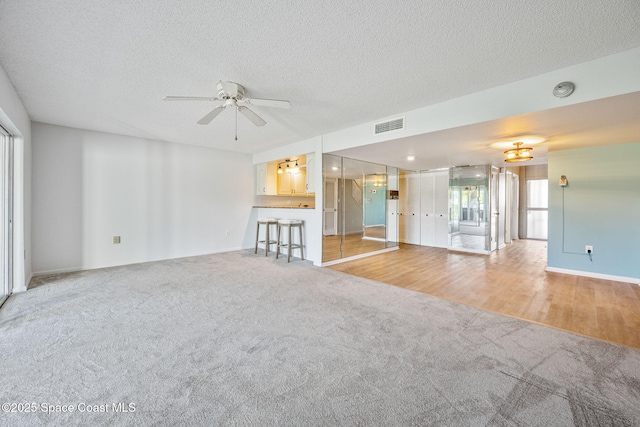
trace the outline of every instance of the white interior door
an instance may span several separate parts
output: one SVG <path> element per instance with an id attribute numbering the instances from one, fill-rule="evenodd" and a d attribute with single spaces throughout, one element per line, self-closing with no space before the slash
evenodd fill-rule
<path id="1" fill-rule="evenodd" d="M 449 231 L 448 227 L 449 219 L 449 171 L 442 171 L 435 173 L 434 188 L 434 210 L 435 220 L 434 229 L 435 233 L 434 242 L 434 246 L 444 248 L 448 247 L 448 237 Z"/>
<path id="2" fill-rule="evenodd" d="M 511 210 L 510 222 L 511 230 L 510 234 L 511 240 L 519 239 L 519 214 L 518 216 L 519 208 L 519 177 L 516 173 L 512 175 L 511 196 L 511 202 L 510 206 Z"/>
<path id="3" fill-rule="evenodd" d="M 407 173 L 400 176 L 399 205 L 399 241 L 403 243 L 414 244 L 419 245 L 421 236 L 420 225 L 420 174 L 414 173 Z"/>
<path id="4" fill-rule="evenodd" d="M 325 189 L 324 187 L 323 226 L 323 235 L 337 235 L 338 201 L 338 178 L 328 178 L 324 180 Z"/>
<path id="5" fill-rule="evenodd" d="M 387 241 L 392 242 L 398 242 L 398 200 L 387 200 L 387 212 L 386 210 L 387 222 L 386 227 Z"/>
<path id="6" fill-rule="evenodd" d="M 498 241 L 498 248 L 502 248 L 506 246 L 506 237 L 507 203 L 506 198 L 507 194 L 506 189 L 506 185 L 507 179 L 505 171 L 499 173 L 498 194 L 498 219 L 497 217 L 498 229 L 497 233 Z"/>
<path id="7" fill-rule="evenodd" d="M 499 183 L 499 173 L 497 167 L 491 167 L 490 192 L 490 206 L 491 218 L 489 238 L 490 240 L 488 246 L 491 252 L 495 251 L 498 247 L 498 226 L 499 214 L 500 214 L 498 205 L 499 203 L 498 199 Z"/>
<path id="8" fill-rule="evenodd" d="M 434 201 L 435 197 L 434 190 L 434 186 L 435 176 L 433 172 L 421 172 L 420 185 L 421 190 L 420 199 L 420 225 L 421 235 L 420 244 L 424 246 L 435 246 L 435 210 Z"/>

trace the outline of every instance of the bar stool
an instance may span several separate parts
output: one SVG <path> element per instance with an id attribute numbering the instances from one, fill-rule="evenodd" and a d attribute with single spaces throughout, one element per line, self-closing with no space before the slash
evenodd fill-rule
<path id="1" fill-rule="evenodd" d="M 281 247 L 286 247 L 288 252 L 287 257 L 287 262 L 290 262 L 290 259 L 293 249 L 300 248 L 300 258 L 304 261 L 303 252 L 302 229 L 303 221 L 299 220 L 286 219 L 282 219 L 277 222 L 277 241 L 276 260 L 279 256 Z M 299 243 L 295 245 L 292 241 L 292 228 L 297 227 L 299 231 Z M 281 242 L 281 229 L 285 226 L 288 230 L 288 238 L 287 242 Z"/>
<path id="2" fill-rule="evenodd" d="M 254 253 L 257 254 L 258 247 L 259 243 L 265 243 L 265 256 L 268 256 L 269 249 L 271 244 L 278 244 L 277 240 L 270 239 L 270 229 L 272 225 L 278 225 L 278 220 L 274 218 L 258 218 L 257 223 L 256 240 Z M 266 226 L 265 233 L 265 240 L 259 240 L 260 228 L 261 224 Z"/>

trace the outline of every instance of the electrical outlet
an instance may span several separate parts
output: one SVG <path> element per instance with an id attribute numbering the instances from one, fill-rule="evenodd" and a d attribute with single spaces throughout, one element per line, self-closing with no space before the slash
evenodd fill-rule
<path id="1" fill-rule="evenodd" d="M 585 253 L 589 254 L 593 254 L 593 246 L 589 245 L 586 245 L 585 248 Z"/>
<path id="2" fill-rule="evenodd" d="M 119 236 L 114 236 L 113 239 L 113 243 L 116 244 L 120 244 L 121 242 L 121 237 Z"/>

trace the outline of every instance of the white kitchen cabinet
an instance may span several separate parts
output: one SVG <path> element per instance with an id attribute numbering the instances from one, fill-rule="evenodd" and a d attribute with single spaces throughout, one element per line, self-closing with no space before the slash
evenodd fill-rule
<path id="1" fill-rule="evenodd" d="M 305 169 L 302 168 L 296 173 L 285 172 L 278 175 L 278 195 L 295 195 L 302 196 L 306 195 L 306 176 Z"/>
<path id="2" fill-rule="evenodd" d="M 271 162 L 267 163 L 256 164 L 256 195 L 277 195 L 276 176 L 276 166 Z"/>
<path id="3" fill-rule="evenodd" d="M 315 193 L 316 189 L 315 188 L 315 184 L 316 178 L 315 176 L 317 168 L 316 165 L 316 158 L 315 153 L 308 153 L 306 156 L 306 193 Z"/>
<path id="4" fill-rule="evenodd" d="M 420 244 L 424 246 L 429 246 L 445 248 L 448 246 L 448 192 L 449 176 L 448 171 L 438 171 L 436 172 L 421 172 L 420 177 Z"/>

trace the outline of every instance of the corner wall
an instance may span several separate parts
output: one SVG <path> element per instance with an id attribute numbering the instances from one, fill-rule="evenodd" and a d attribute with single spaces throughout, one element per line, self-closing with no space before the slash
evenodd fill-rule
<path id="1" fill-rule="evenodd" d="M 549 181 L 549 220 L 548 265 L 550 271 L 567 270 L 572 273 L 585 272 L 596 277 L 600 275 L 615 276 L 640 280 L 640 143 L 633 143 L 553 152 L 549 153 L 548 173 Z M 569 185 L 563 188 L 557 184 L 561 175 L 566 175 Z M 593 262 L 585 252 L 585 245 L 593 245 Z"/>
<path id="2" fill-rule="evenodd" d="M 205 148 L 77 129 L 34 122 L 32 127 L 33 147 L 33 267 L 35 272 L 42 273 L 88 269 L 235 250 L 251 246 L 253 226 L 249 227 L 254 190 L 251 156 Z M 121 236 L 121 244 L 113 244 L 113 236 Z"/>

